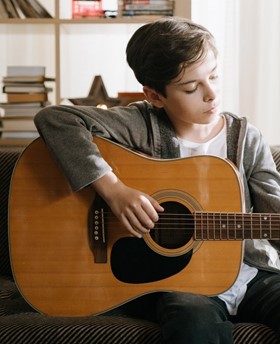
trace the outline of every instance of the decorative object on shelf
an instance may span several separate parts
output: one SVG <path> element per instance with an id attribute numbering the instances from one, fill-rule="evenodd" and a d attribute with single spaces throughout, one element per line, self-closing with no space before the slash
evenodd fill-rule
<path id="1" fill-rule="evenodd" d="M 0 1 L 0 18 L 20 18 L 24 19 L 25 18 L 53 18 L 50 14 L 40 2 L 36 0 L 4 0 Z"/>
<path id="2" fill-rule="evenodd" d="M 75 105 L 85 105 L 94 106 L 107 105 L 105 106 L 110 107 L 121 104 L 120 103 L 120 99 L 116 98 L 109 97 L 105 86 L 102 78 L 100 75 L 96 75 L 98 76 L 95 76 L 89 92 L 88 96 L 84 98 L 70 98 L 69 100 Z"/>
<path id="3" fill-rule="evenodd" d="M 88 96 L 84 98 L 70 98 L 69 100 L 72 104 L 76 105 L 95 106 L 102 107 L 106 108 L 118 105 L 126 106 L 130 103 L 137 101 L 144 100 L 146 96 L 141 92 L 119 92 L 117 98 L 109 97 L 104 83 L 102 77 L 99 75 L 95 76 L 89 92 Z"/>

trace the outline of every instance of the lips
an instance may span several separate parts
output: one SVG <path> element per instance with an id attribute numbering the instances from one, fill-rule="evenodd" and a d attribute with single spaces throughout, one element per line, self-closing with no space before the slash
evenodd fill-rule
<path id="1" fill-rule="evenodd" d="M 206 113 L 208 114 L 209 112 L 210 114 L 216 112 L 218 109 L 218 105 L 216 104 L 214 105 L 210 108 L 207 110 L 203 112 Z"/>
<path id="2" fill-rule="evenodd" d="M 215 106 L 205 111 L 204 113 L 213 113 L 217 111 L 217 107 Z"/>

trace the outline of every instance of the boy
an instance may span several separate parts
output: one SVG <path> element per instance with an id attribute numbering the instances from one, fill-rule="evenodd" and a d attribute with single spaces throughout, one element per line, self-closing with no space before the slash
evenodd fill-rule
<path id="1" fill-rule="evenodd" d="M 159 217 L 164 210 L 160 204 L 147 194 L 129 187 L 117 178 L 110 166 L 101 158 L 96 145 L 92 143 L 92 136 L 96 135 L 104 137 L 157 158 L 176 158 L 194 155 L 209 154 L 228 158 L 234 162 L 241 173 L 244 183 L 246 211 L 280 213 L 280 177 L 276 170 L 270 151 L 260 132 L 243 118 L 227 113 L 219 113 L 219 80 L 217 72 L 217 51 L 213 37 L 207 29 L 186 19 L 174 18 L 165 18 L 143 26 L 134 33 L 127 46 L 127 60 L 137 79 L 141 83 L 148 102 L 138 102 L 125 107 L 116 107 L 106 110 L 93 107 L 78 107 L 56 106 L 43 109 L 34 119 L 40 134 L 56 158 L 68 179 L 74 192 L 89 185 L 102 197 L 125 228 L 133 235 L 139 238 L 153 228 Z M 246 240 L 244 262 L 234 286 L 220 296 L 210 297 L 188 293 L 158 293 L 147 299 L 162 330 L 162 343 L 199 343 L 233 343 L 231 320 L 260 322 L 271 326 L 280 337 L 280 263 L 278 253 L 280 242 L 264 240 Z"/>

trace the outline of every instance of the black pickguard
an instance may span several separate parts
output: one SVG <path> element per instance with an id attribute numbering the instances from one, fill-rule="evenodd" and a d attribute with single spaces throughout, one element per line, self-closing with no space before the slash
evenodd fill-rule
<path id="1" fill-rule="evenodd" d="M 188 264 L 192 256 L 192 250 L 180 256 L 174 257 L 168 257 L 158 254 L 149 248 L 143 239 L 141 239 L 130 237 L 122 238 L 115 242 L 112 248 L 111 257 L 111 267 L 113 275 L 122 282 L 135 284 L 159 281 L 172 276 L 184 269 Z"/>

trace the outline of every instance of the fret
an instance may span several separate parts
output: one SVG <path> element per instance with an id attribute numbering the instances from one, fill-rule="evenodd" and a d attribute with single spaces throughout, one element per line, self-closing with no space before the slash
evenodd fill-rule
<path id="1" fill-rule="evenodd" d="M 195 219 L 194 224 L 194 238 L 195 240 L 199 240 L 203 239 L 201 237 L 201 223 L 202 213 L 198 212 L 196 214 L 195 212 L 194 221 Z"/>
<path id="2" fill-rule="evenodd" d="M 226 223 L 227 221 L 226 230 L 226 239 L 229 240 L 229 214 L 227 214 L 226 217 Z"/>
<path id="3" fill-rule="evenodd" d="M 216 223 L 215 218 L 215 214 L 214 212 L 212 216 L 213 230 L 213 239 L 216 240 Z"/>
<path id="4" fill-rule="evenodd" d="M 233 240 L 236 239 L 236 214 L 229 214 L 227 215 L 228 219 L 228 223 L 227 238 L 225 239 L 229 240 Z"/>
<path id="5" fill-rule="evenodd" d="M 236 217 L 238 215 L 234 214 L 234 229 L 233 238 L 236 239 L 236 229 L 238 228 L 239 224 L 237 224 Z"/>
<path id="6" fill-rule="evenodd" d="M 221 238 L 222 234 L 222 213 L 220 213 L 220 229 L 219 233 L 220 231 L 219 236 L 219 240 Z"/>
<path id="7" fill-rule="evenodd" d="M 252 226 L 251 229 L 251 238 L 254 238 L 254 228 L 256 228 Z M 262 217 L 260 215 L 259 217 L 259 228 L 261 228 L 262 224 L 262 220 L 261 222 Z"/>
<path id="8" fill-rule="evenodd" d="M 270 237 L 271 228 L 271 224 L 270 217 L 266 215 L 261 215 L 261 226 L 259 234 L 260 239 L 261 238 L 266 239 Z"/>
<path id="9" fill-rule="evenodd" d="M 228 226 L 228 218 L 226 214 L 223 214 L 224 219 L 222 223 L 221 239 L 220 237 L 221 241 L 222 239 L 226 239 L 226 234 L 225 234 L 227 230 Z"/>
<path id="10" fill-rule="evenodd" d="M 259 236 L 259 238 L 262 238 L 263 235 L 267 235 L 265 234 L 267 230 L 267 225 L 266 220 L 267 222 L 267 216 L 265 215 L 259 214 L 260 221 L 259 225 L 259 233 L 257 233 L 253 236 Z M 255 227 L 255 232 L 257 232 L 258 228 L 258 227 Z"/>
<path id="11" fill-rule="evenodd" d="M 206 239 L 209 240 L 210 239 L 209 236 L 209 213 L 207 213 L 206 218 Z"/>
<path id="12" fill-rule="evenodd" d="M 251 214 L 243 214 L 243 221 L 244 225 L 243 227 L 243 231 L 241 231 L 241 235 L 240 239 L 242 240 L 246 239 L 250 239 L 251 238 L 250 234 L 252 226 L 252 219 Z"/>

